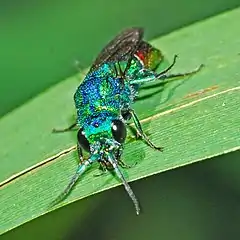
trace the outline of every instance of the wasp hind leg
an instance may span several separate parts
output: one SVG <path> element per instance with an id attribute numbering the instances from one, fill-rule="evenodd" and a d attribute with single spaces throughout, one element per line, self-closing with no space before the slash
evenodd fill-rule
<path id="1" fill-rule="evenodd" d="M 166 74 L 172 67 L 174 65 L 172 65 L 167 69 L 156 75 L 156 78 L 160 80 L 175 80 L 179 78 L 189 77 L 196 74 L 197 73 L 204 67 L 204 64 L 201 64 L 201 65 L 192 71 L 183 73 L 171 74 Z M 175 61 L 174 62 L 175 64 Z"/>

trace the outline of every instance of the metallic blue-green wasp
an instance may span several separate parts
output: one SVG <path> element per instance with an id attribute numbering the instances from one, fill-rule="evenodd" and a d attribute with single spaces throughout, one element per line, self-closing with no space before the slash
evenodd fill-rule
<path id="1" fill-rule="evenodd" d="M 133 103 L 137 96 L 139 88 L 142 84 L 156 81 L 161 81 L 172 78 L 189 76 L 197 72 L 200 68 L 191 72 L 180 74 L 168 74 L 169 70 L 174 66 L 176 59 L 176 55 L 172 64 L 162 72 L 158 73 L 156 71 L 163 58 L 161 52 L 143 40 L 143 28 L 131 28 L 122 32 L 106 45 L 94 62 L 86 76 L 75 92 L 74 99 L 77 112 L 77 122 L 65 129 L 61 130 L 54 130 L 54 132 L 63 132 L 78 128 L 77 139 L 77 147 L 80 161 L 75 174 L 66 188 L 61 195 L 57 198 L 56 203 L 66 197 L 78 179 L 93 163 L 98 162 L 103 171 L 112 170 L 117 175 L 122 182 L 127 192 L 134 204 L 137 214 L 141 213 L 138 201 L 136 197 L 121 171 L 121 167 L 129 167 L 121 159 L 123 148 L 127 133 L 126 128 L 126 122 L 132 119 L 139 135 L 151 148 L 161 151 L 163 148 L 155 146 L 144 132 L 137 116 L 133 108 Z M 84 160 L 82 149 L 89 153 L 89 157 Z"/>

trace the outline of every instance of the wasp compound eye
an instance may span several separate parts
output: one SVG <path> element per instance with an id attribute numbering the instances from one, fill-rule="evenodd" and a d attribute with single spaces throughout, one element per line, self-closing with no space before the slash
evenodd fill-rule
<path id="1" fill-rule="evenodd" d="M 126 135 L 127 134 L 125 125 L 122 121 L 118 120 L 114 120 L 113 119 L 111 128 L 113 137 L 117 142 L 122 143 L 125 141 Z"/>
<path id="2" fill-rule="evenodd" d="M 89 141 L 88 141 L 82 128 L 80 129 L 79 130 L 77 136 L 79 145 L 85 150 L 88 152 L 90 152 L 90 146 Z"/>

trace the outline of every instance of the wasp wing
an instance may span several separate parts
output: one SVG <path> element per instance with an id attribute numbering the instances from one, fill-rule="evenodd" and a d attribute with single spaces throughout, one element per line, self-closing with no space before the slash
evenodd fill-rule
<path id="1" fill-rule="evenodd" d="M 143 29 L 141 28 L 131 28 L 123 31 L 119 34 L 105 46 L 98 56 L 95 60 L 91 68 L 90 67 L 90 72 L 94 71 L 96 69 L 103 64 L 107 62 L 126 60 L 127 61 L 132 58 L 134 54 L 137 50 L 142 40 L 143 36 Z"/>

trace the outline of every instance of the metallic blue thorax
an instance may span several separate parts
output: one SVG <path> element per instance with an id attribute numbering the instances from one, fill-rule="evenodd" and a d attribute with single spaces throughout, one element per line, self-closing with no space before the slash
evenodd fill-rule
<path id="1" fill-rule="evenodd" d="M 154 74 L 151 70 L 145 69 L 142 63 L 138 59 L 134 58 L 131 63 L 131 65 L 124 77 L 122 80 L 116 72 L 116 67 L 119 67 L 124 70 L 128 62 L 124 61 L 118 63 L 112 62 L 103 64 L 95 70 L 88 73 L 84 80 L 78 88 L 74 96 L 75 103 L 77 111 L 77 123 L 79 127 L 83 128 L 87 136 L 100 134 L 103 138 L 105 133 L 109 133 L 105 137 L 109 137 L 110 129 L 112 120 L 119 119 L 123 120 L 121 116 L 121 112 L 129 108 L 136 96 L 140 84 L 131 83 L 132 79 L 136 82 L 147 77 L 154 77 Z"/>
<path id="2" fill-rule="evenodd" d="M 77 115 L 78 125 L 86 129 L 87 127 L 91 133 L 91 130 L 88 128 L 92 125 L 95 132 L 96 130 L 94 126 L 100 125 L 104 125 L 104 121 L 108 120 L 110 122 L 114 119 L 119 119 L 120 113 L 122 109 L 126 109 L 132 103 L 134 96 L 134 89 L 127 81 L 123 82 L 117 77 L 114 68 L 114 64 L 104 64 L 96 70 L 88 74 L 78 88 L 74 96 L 75 103 L 77 111 Z M 99 130 L 99 132 L 104 132 L 103 126 Z M 105 123 L 106 127 L 109 126 L 109 123 Z"/>

